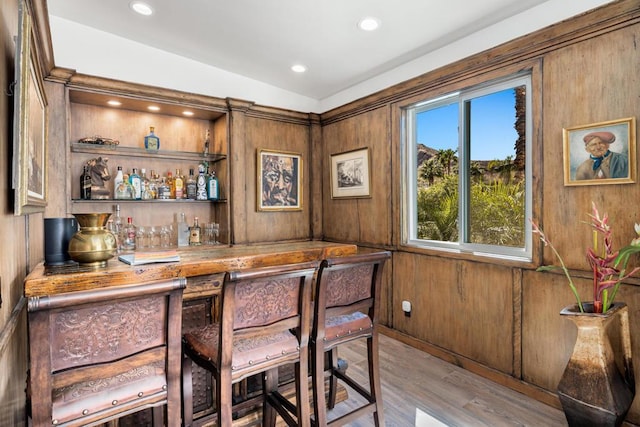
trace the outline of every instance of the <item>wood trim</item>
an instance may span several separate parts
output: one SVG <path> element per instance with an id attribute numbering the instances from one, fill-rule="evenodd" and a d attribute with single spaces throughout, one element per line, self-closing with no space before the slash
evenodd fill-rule
<path id="1" fill-rule="evenodd" d="M 635 24 L 640 20 L 640 0 L 620 0 L 620 1 L 594 9 L 570 19 L 552 25 L 502 44 L 458 61 L 428 72 L 422 75 L 329 111 L 322 114 L 322 125 L 342 120 L 437 87 L 449 85 L 511 65 L 543 56 L 560 48 Z"/>

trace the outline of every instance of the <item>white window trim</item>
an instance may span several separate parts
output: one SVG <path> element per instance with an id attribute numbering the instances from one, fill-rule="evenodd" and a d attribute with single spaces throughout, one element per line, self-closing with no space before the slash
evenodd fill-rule
<path id="1" fill-rule="evenodd" d="M 533 133 L 532 86 L 530 73 L 517 75 L 475 87 L 467 91 L 454 92 L 441 97 L 413 104 L 403 109 L 401 124 L 401 142 L 403 147 L 401 155 L 402 170 L 403 170 L 401 217 L 402 225 L 401 232 L 402 244 L 416 248 L 433 249 L 455 253 L 466 253 L 481 256 L 527 262 L 532 260 L 532 248 L 531 225 L 527 218 L 532 218 L 532 137 Z M 456 98 L 460 109 L 460 121 L 463 122 L 464 101 L 517 86 L 525 86 L 527 95 L 526 100 L 525 151 L 525 212 L 523 217 L 525 236 L 524 247 L 518 248 L 496 245 L 488 245 L 472 243 L 465 243 L 462 231 L 466 229 L 467 209 L 461 196 L 459 200 L 459 227 L 461 231 L 459 241 L 449 242 L 417 239 L 417 168 L 416 129 L 415 116 L 426 107 L 433 108 L 450 103 L 452 98 Z M 459 131 L 458 150 L 459 157 L 463 153 L 464 135 Z M 466 180 L 459 179 L 459 195 L 467 194 L 468 189 L 464 187 Z M 460 168 L 462 173 L 467 173 L 466 169 Z"/>

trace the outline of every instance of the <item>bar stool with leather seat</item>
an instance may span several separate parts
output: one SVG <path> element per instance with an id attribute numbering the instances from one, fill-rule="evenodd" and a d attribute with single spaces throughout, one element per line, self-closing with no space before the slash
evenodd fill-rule
<path id="1" fill-rule="evenodd" d="M 186 280 L 181 278 L 129 285 L 115 286 L 30 298 L 28 303 L 31 367 L 28 397 L 33 426 L 79 426 L 98 425 L 147 408 L 153 408 L 153 425 L 163 426 L 163 405 L 166 406 L 166 426 L 180 426 L 180 377 L 182 298 Z"/>
<path id="2" fill-rule="evenodd" d="M 193 421 L 191 387 L 191 361 L 211 372 L 216 382 L 215 398 L 217 425 L 224 427 L 231 426 L 233 413 L 243 410 L 242 403 L 233 404 L 232 385 L 256 374 L 263 373 L 261 397 L 263 426 L 274 426 L 278 413 L 288 425 L 310 426 L 310 412 L 308 382 L 308 346 L 311 309 L 311 295 L 313 279 L 319 262 L 300 263 L 227 272 L 222 287 L 219 323 L 212 323 L 186 332 L 183 336 L 183 412 L 185 426 L 191 426 Z M 278 390 L 278 367 L 295 363 L 296 405 L 289 401 Z"/>
<path id="3" fill-rule="evenodd" d="M 378 322 L 379 298 L 383 266 L 391 254 L 387 251 L 383 251 L 322 260 L 317 274 L 315 290 L 314 316 L 310 342 L 312 368 L 315 426 L 343 425 L 371 412 L 376 426 L 384 425 L 378 354 Z M 369 383 L 369 390 L 365 389 L 338 367 L 337 346 L 358 339 L 366 339 Z M 336 403 L 337 385 L 338 378 L 366 399 L 367 403 L 328 422 L 327 405 L 325 395 L 325 371 L 329 371 L 329 387 L 328 408 L 333 409 Z M 327 357 L 325 366 L 325 352 Z"/>

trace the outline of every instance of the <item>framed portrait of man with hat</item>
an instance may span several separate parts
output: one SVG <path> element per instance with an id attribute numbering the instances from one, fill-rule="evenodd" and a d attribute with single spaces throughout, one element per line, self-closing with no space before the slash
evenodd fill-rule
<path id="1" fill-rule="evenodd" d="M 636 179 L 636 164 L 635 117 L 572 127 L 563 129 L 564 157 L 564 185 L 589 185 L 633 183 Z"/>

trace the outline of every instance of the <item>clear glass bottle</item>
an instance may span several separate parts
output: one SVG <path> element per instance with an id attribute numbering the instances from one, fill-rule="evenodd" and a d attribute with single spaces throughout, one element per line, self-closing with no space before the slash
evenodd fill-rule
<path id="1" fill-rule="evenodd" d="M 208 128 L 207 131 L 203 149 L 203 156 L 205 156 L 205 157 L 209 155 L 210 141 L 210 131 Z"/>
<path id="2" fill-rule="evenodd" d="M 146 173 L 146 169 L 142 168 L 144 169 L 141 169 L 141 198 L 144 200 L 149 200 L 154 198 L 150 188 L 150 179 L 148 178 Z"/>
<path id="3" fill-rule="evenodd" d="M 156 174 L 154 170 L 151 170 L 150 173 L 149 186 L 149 190 L 152 196 L 151 198 L 154 199 L 158 198 L 158 194 L 157 194 L 159 182 L 159 178 L 157 174 Z"/>
<path id="4" fill-rule="evenodd" d="M 190 167 L 189 171 L 189 175 L 186 181 L 186 198 L 189 199 L 194 200 L 196 199 L 197 189 L 197 183 L 194 174 L 194 169 Z"/>
<path id="5" fill-rule="evenodd" d="M 119 185 L 123 182 L 124 176 L 123 178 L 123 173 L 122 166 L 117 166 L 117 172 L 115 178 L 114 176 L 113 185 L 114 183 L 113 198 L 117 200 L 117 192 Z"/>
<path id="6" fill-rule="evenodd" d="M 216 176 L 215 171 L 212 170 L 208 178 L 207 185 L 207 195 L 209 200 L 219 200 L 219 182 Z"/>
<path id="7" fill-rule="evenodd" d="M 160 199 L 166 200 L 171 198 L 170 189 L 169 185 L 167 184 L 166 179 L 165 177 L 162 177 L 160 183 L 157 188 L 157 198 Z"/>
<path id="8" fill-rule="evenodd" d="M 89 172 L 89 168 L 88 164 L 83 166 L 83 171 L 80 177 L 80 199 L 85 200 L 91 200 L 91 187 L 92 183 L 91 176 Z"/>
<path id="9" fill-rule="evenodd" d="M 173 192 L 176 199 L 181 199 L 185 198 L 185 181 L 180 169 L 176 169 L 176 173 L 173 178 Z"/>
<path id="10" fill-rule="evenodd" d="M 127 223 L 124 228 L 123 235 L 124 240 L 123 241 L 123 251 L 128 252 L 135 251 L 136 247 L 136 226 L 134 225 L 132 217 L 127 217 Z"/>
<path id="11" fill-rule="evenodd" d="M 198 218 L 199 217 L 195 217 L 194 220 L 194 224 L 193 226 L 189 228 L 189 245 L 192 246 L 197 246 L 201 245 L 201 229 L 199 225 Z"/>
<path id="12" fill-rule="evenodd" d="M 141 178 L 137 171 L 137 168 L 133 168 L 131 173 L 129 177 L 129 182 L 133 188 L 133 198 L 139 201 L 142 197 L 142 183 Z"/>
<path id="13" fill-rule="evenodd" d="M 178 219 L 177 228 L 177 241 L 178 246 L 189 246 L 190 242 L 190 230 L 188 224 L 186 220 L 186 216 L 184 212 L 181 212 Z"/>
<path id="14" fill-rule="evenodd" d="M 153 126 L 151 126 L 150 129 L 150 133 L 144 137 L 144 143 L 145 149 L 150 150 L 159 150 L 160 146 L 160 141 L 159 137 L 155 134 L 155 130 Z"/>
<path id="15" fill-rule="evenodd" d="M 118 252 L 122 251 L 122 239 L 123 225 L 120 212 L 120 206 L 118 203 L 115 207 L 116 212 L 113 224 L 114 229 L 113 231 L 116 238 L 116 243 Z"/>
<path id="16" fill-rule="evenodd" d="M 196 180 L 196 200 L 207 200 L 207 180 L 206 176 L 204 172 L 204 167 L 202 164 L 198 166 L 199 172 L 198 176 Z"/>

